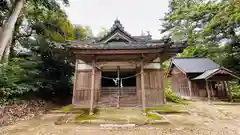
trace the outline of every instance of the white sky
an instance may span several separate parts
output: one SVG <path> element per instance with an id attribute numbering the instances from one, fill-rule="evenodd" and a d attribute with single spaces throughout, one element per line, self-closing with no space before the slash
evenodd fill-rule
<path id="1" fill-rule="evenodd" d="M 95 36 L 105 28 L 109 29 L 112 25 L 115 19 L 118 18 L 121 22 L 127 32 L 134 36 L 141 35 L 141 31 L 149 31 L 153 38 L 160 38 L 161 36 L 159 30 L 161 27 L 161 23 L 159 19 L 164 17 L 164 13 L 168 12 L 168 0 L 70 0 L 70 7 L 65 8 L 69 18 L 72 23 L 85 26 L 90 26 Z"/>

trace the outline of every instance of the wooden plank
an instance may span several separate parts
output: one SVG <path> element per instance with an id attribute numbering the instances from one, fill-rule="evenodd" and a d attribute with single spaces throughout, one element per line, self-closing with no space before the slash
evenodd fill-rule
<path id="1" fill-rule="evenodd" d="M 90 108 L 89 115 L 93 115 L 93 111 L 94 97 L 94 91 L 95 77 L 95 60 L 93 60 L 92 63 L 92 75 L 91 80 L 92 78 L 91 83 L 91 91 L 90 104 Z"/>

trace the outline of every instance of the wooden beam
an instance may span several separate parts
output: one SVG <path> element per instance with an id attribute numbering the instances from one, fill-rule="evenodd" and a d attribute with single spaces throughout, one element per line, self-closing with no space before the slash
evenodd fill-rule
<path id="1" fill-rule="evenodd" d="M 192 85 L 191 80 L 188 79 L 189 94 L 190 98 L 192 98 Z"/>
<path id="2" fill-rule="evenodd" d="M 209 85 L 207 80 L 205 80 L 206 84 L 207 95 L 208 97 L 207 96 L 209 103 L 211 99 L 209 98 L 211 98 L 210 94 Z"/>
<path id="3" fill-rule="evenodd" d="M 232 98 L 232 94 L 229 88 L 229 85 L 227 81 L 224 81 L 225 86 L 226 90 L 227 94 L 228 92 L 228 97 L 231 103 L 233 101 Z"/>
<path id="4" fill-rule="evenodd" d="M 95 87 L 94 89 L 95 83 L 95 60 L 92 60 L 92 71 L 91 86 L 91 91 L 90 104 L 90 108 L 89 115 L 93 115 L 93 111 L 94 99 L 94 91 Z"/>
<path id="5" fill-rule="evenodd" d="M 145 116 L 146 114 L 146 98 L 145 95 L 146 97 L 145 92 L 145 87 L 144 74 L 144 70 L 143 66 L 144 68 L 143 58 L 141 61 L 141 82 L 142 96 L 142 110 Z"/>
<path id="6" fill-rule="evenodd" d="M 125 49 L 123 50 L 93 50 L 95 49 L 91 50 L 92 49 L 84 50 L 76 50 L 78 49 L 72 50 L 75 54 L 144 54 L 142 53 L 146 54 L 145 53 L 149 54 L 154 53 L 158 53 L 162 51 L 164 49 L 160 49 L 156 48 L 158 49 L 146 49 L 134 50 L 136 49 L 132 50 Z"/>

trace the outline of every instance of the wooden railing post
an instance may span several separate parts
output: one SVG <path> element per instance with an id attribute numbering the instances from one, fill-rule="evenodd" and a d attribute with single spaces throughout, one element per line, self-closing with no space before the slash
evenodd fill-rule
<path id="1" fill-rule="evenodd" d="M 90 104 L 90 108 L 89 115 L 93 115 L 93 111 L 94 99 L 94 93 L 95 79 L 95 60 L 92 60 L 92 71 L 91 86 L 91 91 Z"/>
<path id="2" fill-rule="evenodd" d="M 141 61 L 141 82 L 142 96 L 142 109 L 145 116 L 146 114 L 146 102 L 145 95 L 146 97 L 145 92 L 144 77 L 144 70 L 143 65 L 144 67 L 143 58 Z"/>

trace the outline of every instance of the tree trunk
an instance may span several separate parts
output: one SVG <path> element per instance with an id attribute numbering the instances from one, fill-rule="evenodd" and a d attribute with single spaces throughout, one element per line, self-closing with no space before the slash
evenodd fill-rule
<path id="1" fill-rule="evenodd" d="M 10 49 L 12 45 L 12 37 L 11 37 L 8 43 L 6 48 L 5 49 L 3 57 L 3 62 L 7 64 L 9 60 L 10 53 Z"/>
<path id="2" fill-rule="evenodd" d="M 12 8 L 12 10 L 9 16 L 9 17 L 5 23 L 3 27 L 3 31 L 1 35 L 0 36 L 0 60 L 2 60 L 4 52 L 12 35 L 13 30 L 14 32 L 14 27 L 18 17 L 24 4 L 24 0 L 16 0 Z"/>

